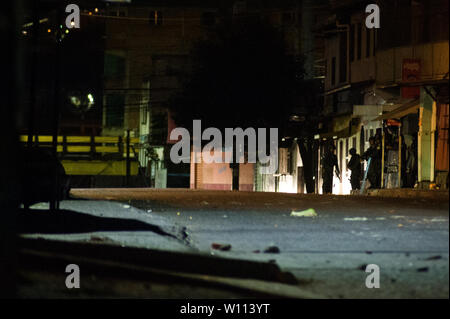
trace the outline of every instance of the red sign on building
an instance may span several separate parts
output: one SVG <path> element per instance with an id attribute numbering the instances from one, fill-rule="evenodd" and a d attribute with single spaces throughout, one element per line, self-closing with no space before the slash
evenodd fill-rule
<path id="1" fill-rule="evenodd" d="M 405 83 L 412 82 L 410 83 L 416 82 L 420 80 L 420 74 L 421 66 L 420 59 L 403 59 L 402 70 L 402 82 Z M 420 86 L 402 86 L 402 98 L 416 98 L 420 96 Z"/>

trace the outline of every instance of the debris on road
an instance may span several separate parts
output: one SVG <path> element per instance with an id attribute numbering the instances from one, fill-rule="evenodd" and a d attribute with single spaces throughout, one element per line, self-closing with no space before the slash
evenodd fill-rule
<path id="1" fill-rule="evenodd" d="M 107 237 L 98 236 L 92 235 L 89 240 L 93 242 L 109 243 L 113 243 L 114 241 Z"/>
<path id="2" fill-rule="evenodd" d="M 448 222 L 448 219 L 440 218 L 433 218 L 432 217 L 431 222 Z"/>
<path id="3" fill-rule="evenodd" d="M 432 256 L 425 259 L 425 260 L 430 261 L 434 260 L 438 260 L 442 259 L 442 256 L 440 255 L 435 255 L 437 256 Z"/>
<path id="4" fill-rule="evenodd" d="M 291 212 L 290 216 L 299 217 L 316 217 L 317 215 L 317 214 L 313 208 L 309 208 L 309 209 L 301 211 L 291 211 Z"/>
<path id="5" fill-rule="evenodd" d="M 92 241 L 104 241 L 105 238 L 97 236 L 91 236 L 90 239 Z"/>
<path id="6" fill-rule="evenodd" d="M 271 246 L 267 247 L 264 251 L 264 253 L 280 253 L 280 249 L 276 246 Z"/>
<path id="7" fill-rule="evenodd" d="M 212 243 L 211 246 L 212 249 L 223 251 L 227 251 L 231 250 L 232 246 L 230 244 L 226 244 Z"/>
<path id="8" fill-rule="evenodd" d="M 365 217 L 354 217 L 352 218 L 344 218 L 344 221 L 366 221 L 369 219 Z"/>
<path id="9" fill-rule="evenodd" d="M 428 272 L 429 271 L 429 267 L 421 267 L 423 268 L 419 268 L 418 267 L 417 272 Z"/>
<path id="10" fill-rule="evenodd" d="M 367 264 L 363 264 L 361 265 L 356 269 L 358 269 L 364 271 L 365 271 L 368 265 Z"/>
<path id="11" fill-rule="evenodd" d="M 404 216 L 396 215 L 394 216 L 390 216 L 390 218 L 395 219 L 403 219 L 406 217 Z"/>

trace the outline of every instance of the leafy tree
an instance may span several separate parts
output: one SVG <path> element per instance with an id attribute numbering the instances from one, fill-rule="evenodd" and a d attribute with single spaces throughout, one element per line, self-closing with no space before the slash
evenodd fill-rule
<path id="1" fill-rule="evenodd" d="M 288 54 L 282 32 L 268 24 L 261 22 L 232 23 L 228 28 L 219 28 L 207 39 L 199 42 L 194 48 L 192 54 L 192 71 L 179 94 L 170 101 L 169 107 L 177 125 L 191 129 L 193 119 L 201 119 L 203 127 L 216 127 L 224 133 L 226 127 L 256 128 L 261 127 L 268 128 L 272 127 L 283 128 L 295 103 L 296 95 L 303 72 L 302 65 L 295 57 Z M 233 176 L 238 176 L 238 165 L 234 165 L 233 170 Z M 280 130 L 279 137 L 284 133 Z"/>

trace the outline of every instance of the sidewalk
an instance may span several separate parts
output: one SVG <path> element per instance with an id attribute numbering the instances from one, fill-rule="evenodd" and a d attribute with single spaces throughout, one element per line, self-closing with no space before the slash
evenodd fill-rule
<path id="1" fill-rule="evenodd" d="M 417 189 L 399 188 L 397 189 L 369 189 L 365 195 L 368 196 L 386 198 L 391 198 L 414 199 L 420 199 L 438 201 L 449 201 L 449 190 L 423 190 Z"/>
<path id="2" fill-rule="evenodd" d="M 19 297 L 62 298 L 73 297 L 64 286 L 54 285 L 56 275 L 58 282 L 65 282 L 58 271 L 71 262 L 82 266 L 86 278 L 83 285 L 87 290 L 80 291 L 79 297 L 128 297 L 133 296 L 141 298 L 185 298 L 193 296 L 208 298 L 213 293 L 216 298 L 246 298 L 250 297 L 271 298 L 322 298 L 321 294 L 312 294 L 299 285 L 299 281 L 291 274 L 283 271 L 275 263 L 222 256 L 214 256 L 207 251 L 201 251 L 191 243 L 185 227 L 149 210 L 141 210 L 127 204 L 112 201 L 92 200 L 67 200 L 61 202 L 61 210 L 57 213 L 48 211 L 48 203 L 33 204 L 30 211 L 20 211 L 18 216 L 20 239 L 20 270 L 27 283 L 19 285 Z M 130 283 L 147 283 L 136 292 L 130 287 Z M 174 288 L 174 284 L 181 287 Z"/>
<path id="3" fill-rule="evenodd" d="M 30 212 L 22 211 L 18 217 L 20 227 L 19 231 L 24 238 L 36 238 L 74 242 L 81 242 L 107 244 L 125 247 L 135 247 L 180 252 L 193 252 L 197 250 L 187 242 L 184 226 L 175 225 L 163 217 L 140 210 L 126 204 L 111 201 L 91 200 L 66 200 L 61 202 L 61 211 L 56 214 L 48 211 L 48 203 L 39 203 L 32 206 Z"/>

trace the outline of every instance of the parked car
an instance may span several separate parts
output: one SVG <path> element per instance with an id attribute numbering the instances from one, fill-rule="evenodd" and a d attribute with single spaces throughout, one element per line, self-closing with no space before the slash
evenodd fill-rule
<path id="1" fill-rule="evenodd" d="M 32 205 L 39 202 L 49 202 L 54 208 L 59 201 L 67 198 L 70 190 L 69 179 L 61 162 L 55 157 L 50 148 L 39 147 L 25 148 L 21 150 L 21 163 L 20 167 L 21 185 L 21 203 L 27 208 Z M 54 191 L 57 183 L 57 195 L 54 199 Z M 54 173 L 55 168 L 57 171 L 57 182 Z"/>

